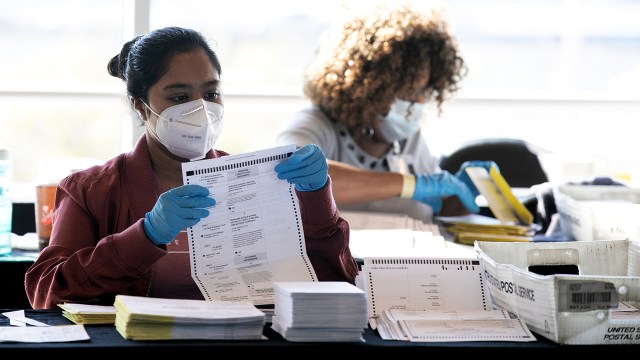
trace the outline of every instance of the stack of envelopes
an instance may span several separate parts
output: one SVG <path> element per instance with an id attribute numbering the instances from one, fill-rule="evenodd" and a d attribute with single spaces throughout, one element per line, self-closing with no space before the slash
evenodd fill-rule
<path id="1" fill-rule="evenodd" d="M 347 282 L 273 282 L 275 294 L 275 311 L 272 321 L 272 328 L 286 339 L 290 341 L 299 342 L 358 342 L 363 341 L 362 333 L 367 326 L 367 300 L 365 292 L 361 289 Z"/>
<path id="2" fill-rule="evenodd" d="M 535 230 L 537 225 L 533 224 L 529 225 L 512 224 L 504 223 L 497 219 L 477 214 L 451 217 L 436 217 L 437 220 L 441 221 L 446 230 L 454 235 L 454 241 L 468 245 L 473 245 L 475 240 L 482 241 L 502 241 L 515 242 L 532 241 Z"/>
<path id="3" fill-rule="evenodd" d="M 77 324 L 115 324 L 116 310 L 114 306 L 96 305 L 76 303 L 68 303 L 58 304 L 58 305 L 62 310 L 62 315 L 66 318 Z"/>
<path id="4" fill-rule="evenodd" d="M 125 339 L 140 340 L 177 340 L 194 339 L 217 340 L 240 340 L 261 339 L 266 315 L 249 302 L 216 301 L 196 300 L 168 299 L 118 295 L 115 300 L 114 305 L 116 309 L 116 329 Z"/>

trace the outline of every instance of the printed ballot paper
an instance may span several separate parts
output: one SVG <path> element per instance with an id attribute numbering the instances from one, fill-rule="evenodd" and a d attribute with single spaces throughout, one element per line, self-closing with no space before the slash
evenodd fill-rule
<path id="1" fill-rule="evenodd" d="M 253 152 L 191 162 L 182 164 L 184 184 L 197 184 L 207 187 L 217 203 L 210 211 L 210 215 L 187 231 L 191 264 L 191 274 L 206 300 L 250 301 L 255 305 L 274 304 L 273 281 L 318 281 L 315 272 L 307 255 L 298 199 L 293 185 L 284 180 L 278 179 L 274 167 L 296 150 L 294 144 Z"/>
<path id="2" fill-rule="evenodd" d="M 376 318 L 384 311 L 388 309 L 411 310 L 487 310 L 491 307 L 486 297 L 485 285 L 482 278 L 483 270 L 480 260 L 465 258 L 388 257 L 373 257 L 364 259 L 364 268 L 368 297 L 368 311 L 369 321 L 372 328 L 376 328 Z"/>
<path id="3" fill-rule="evenodd" d="M 483 267 L 479 259 L 453 258 L 383 257 L 381 258 L 365 258 L 364 268 L 367 278 L 368 308 L 369 324 L 386 340 L 402 340 L 416 342 L 459 341 L 536 341 L 524 322 L 515 315 L 505 310 L 491 310 L 483 275 Z"/>

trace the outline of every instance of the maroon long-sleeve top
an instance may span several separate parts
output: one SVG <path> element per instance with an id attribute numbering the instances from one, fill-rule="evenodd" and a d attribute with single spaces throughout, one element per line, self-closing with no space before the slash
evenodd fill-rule
<path id="1" fill-rule="evenodd" d="M 44 249 L 25 275 L 25 289 L 33 309 L 55 308 L 61 302 L 81 302 L 112 305 L 116 294 L 163 297 L 204 299 L 191 276 L 186 237 L 183 232 L 168 246 L 156 246 L 146 235 L 142 226 L 144 215 L 154 207 L 158 197 L 146 140 L 143 135 L 131 152 L 122 154 L 104 163 L 70 175 L 59 183 L 55 204 L 54 222 L 49 245 Z M 307 254 L 320 281 L 345 281 L 354 283 L 357 272 L 357 266 L 349 250 L 349 227 L 347 222 L 341 217 L 333 199 L 330 177 L 327 184 L 322 190 L 310 192 L 296 192 L 299 200 Z M 213 158 L 227 155 L 225 151 L 211 150 L 205 158 Z"/>

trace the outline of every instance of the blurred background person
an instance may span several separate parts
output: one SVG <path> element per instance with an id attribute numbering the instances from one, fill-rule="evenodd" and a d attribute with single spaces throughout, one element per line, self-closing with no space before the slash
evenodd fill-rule
<path id="1" fill-rule="evenodd" d="M 422 13 L 406 5 L 391 7 L 383 4 L 375 7 L 371 12 L 356 15 L 342 24 L 325 32 L 322 36 L 314 58 L 306 70 L 303 90 L 312 105 L 295 114 L 278 135 L 277 144 L 318 144 L 329 160 L 329 169 L 335 198 L 340 210 L 402 213 L 430 223 L 434 215 L 460 215 L 479 212 L 474 198 L 478 193 L 462 168 L 454 175 L 438 168 L 438 157 L 433 155 L 422 133 L 425 107 L 432 101 L 441 112 L 443 103 L 459 89 L 458 85 L 466 72 L 465 64 L 446 22 L 438 12 Z M 491 162 L 477 162 L 473 165 L 490 166 Z"/>

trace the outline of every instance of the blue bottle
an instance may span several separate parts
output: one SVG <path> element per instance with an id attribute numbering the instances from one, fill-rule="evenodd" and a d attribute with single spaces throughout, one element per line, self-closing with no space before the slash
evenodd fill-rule
<path id="1" fill-rule="evenodd" d="M 12 164 L 10 151 L 7 148 L 0 146 L 0 255 L 5 255 L 11 253 L 12 249 L 11 243 L 12 223 L 12 201 L 10 192 L 10 188 L 12 180 Z"/>

